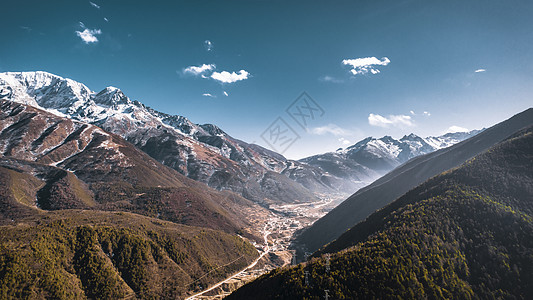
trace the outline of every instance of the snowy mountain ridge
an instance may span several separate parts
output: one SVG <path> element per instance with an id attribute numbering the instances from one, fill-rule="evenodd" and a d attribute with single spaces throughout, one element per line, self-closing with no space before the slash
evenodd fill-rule
<path id="1" fill-rule="evenodd" d="M 315 168 L 297 162 L 289 163 L 287 159 L 280 155 L 256 145 L 249 144 L 231 137 L 215 125 L 209 124 L 199 125 L 193 123 L 184 116 L 171 115 L 154 110 L 137 101 L 132 101 L 118 88 L 108 87 L 97 93 L 78 82 L 45 72 L 16 72 L 0 73 L 0 99 L 22 103 L 51 112 L 57 115 L 97 126 L 122 137 L 162 163 L 195 180 L 207 183 L 211 187 L 222 190 L 229 189 L 255 201 L 312 201 L 317 199 L 302 183 L 322 192 L 330 190 L 337 180 Z M 295 164 L 302 168 L 292 168 Z"/>
<path id="2" fill-rule="evenodd" d="M 417 136 L 413 133 L 406 135 L 399 139 L 395 139 L 390 136 L 385 136 L 381 138 L 368 137 L 353 145 L 346 148 L 340 148 L 335 152 L 342 155 L 349 155 L 359 151 L 364 150 L 375 154 L 393 158 L 399 158 L 402 160 L 408 159 L 451 146 L 481 132 L 483 130 L 473 130 L 466 132 L 461 132 L 447 133 L 441 136 L 430 136 L 425 138 Z"/>
<path id="3" fill-rule="evenodd" d="M 422 138 L 414 134 L 407 135 L 397 140 L 388 135 L 380 138 L 368 137 L 353 145 L 346 148 L 341 148 L 336 151 L 312 156 L 299 160 L 302 162 L 318 168 L 329 174 L 342 178 L 348 178 L 353 182 L 361 182 L 361 187 L 369 183 L 411 159 L 417 156 L 424 155 L 449 146 L 456 144 L 477 134 L 483 130 L 475 130 L 467 132 L 448 133 L 443 136 Z"/>
<path id="4" fill-rule="evenodd" d="M 91 90 L 83 84 L 73 80 L 42 71 L 34 72 L 12 72 L 0 73 L 0 99 L 9 100 L 47 110 L 63 117 L 69 117 L 82 122 L 104 124 L 109 120 L 125 119 L 143 127 L 150 126 L 165 125 L 178 131 L 182 134 L 187 135 L 187 133 L 181 131 L 179 127 L 168 124 L 153 110 L 146 107 L 139 102 L 130 100 L 120 89 L 110 86 L 97 93 Z M 196 124 L 181 116 L 180 126 L 192 127 Z"/>

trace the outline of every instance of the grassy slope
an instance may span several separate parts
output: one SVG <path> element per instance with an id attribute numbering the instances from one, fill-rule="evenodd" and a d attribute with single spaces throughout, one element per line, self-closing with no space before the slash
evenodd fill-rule
<path id="1" fill-rule="evenodd" d="M 12 222 L 12 220 L 29 216 L 35 213 L 35 209 L 30 207 L 35 204 L 35 195 L 38 189 L 44 185 L 44 183 L 33 176 L 15 171 L 4 167 L 0 167 L 0 224 L 8 224 Z"/>
<path id="2" fill-rule="evenodd" d="M 446 172 L 424 183 L 360 223 L 324 249 L 320 253 L 332 252 L 295 267 L 275 270 L 238 290 L 227 299 L 317 299 L 324 297 L 326 289 L 332 299 L 385 298 L 455 298 L 468 299 L 473 298 L 488 299 L 492 298 L 533 299 L 533 190 L 533 134 L 530 128 L 519 133 L 471 160 L 459 168 Z"/>

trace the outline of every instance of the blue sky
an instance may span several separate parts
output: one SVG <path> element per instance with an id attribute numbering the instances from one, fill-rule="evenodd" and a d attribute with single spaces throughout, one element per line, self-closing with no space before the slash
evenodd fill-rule
<path id="1" fill-rule="evenodd" d="M 367 136 L 391 135 L 397 137 L 413 132 L 422 136 L 443 134 L 452 126 L 470 129 L 490 126 L 533 105 L 533 3 L 529 1 L 204 1 L 52 1 L 3 1 L 0 23 L 0 71 L 22 71 L 43 70 L 80 81 L 96 92 L 110 85 L 121 88 L 129 97 L 164 112 L 186 116 L 196 123 L 214 123 L 236 138 L 268 146 L 264 133 L 279 117 L 300 137 L 283 153 L 288 157 L 298 158 L 347 146 Z M 304 90 L 324 112 L 302 126 L 285 111 Z"/>

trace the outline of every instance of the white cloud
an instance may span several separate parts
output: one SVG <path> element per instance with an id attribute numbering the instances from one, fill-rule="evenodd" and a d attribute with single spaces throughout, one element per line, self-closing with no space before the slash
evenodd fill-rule
<path id="1" fill-rule="evenodd" d="M 213 47 L 214 47 L 212 42 L 209 40 L 205 40 L 204 43 L 204 45 L 207 51 L 212 51 Z"/>
<path id="2" fill-rule="evenodd" d="M 467 132 L 469 131 L 468 129 L 463 127 L 457 126 L 454 125 L 454 126 L 449 127 L 446 132 L 447 133 L 463 132 Z"/>
<path id="3" fill-rule="evenodd" d="M 185 74 L 191 74 L 196 75 L 194 76 L 200 75 L 206 72 L 214 70 L 217 67 L 213 64 L 203 64 L 200 66 L 190 66 L 184 69 L 183 72 Z M 207 77 L 202 76 L 202 77 L 206 78 Z"/>
<path id="4" fill-rule="evenodd" d="M 341 62 L 345 65 L 348 65 L 352 67 L 350 71 L 353 75 L 366 74 L 368 73 L 377 74 L 381 72 L 374 66 L 384 66 L 389 65 L 390 61 L 387 57 L 383 57 L 381 60 L 375 57 L 366 57 L 364 58 L 349 59 L 345 59 Z"/>
<path id="5" fill-rule="evenodd" d="M 225 96 L 229 96 L 227 92 L 225 91 L 223 91 L 223 93 Z"/>
<path id="6" fill-rule="evenodd" d="M 329 124 L 324 126 L 318 127 L 313 128 L 309 130 L 310 133 L 318 135 L 331 134 L 336 136 L 345 135 L 349 134 L 349 131 L 342 128 L 335 124 Z"/>
<path id="7" fill-rule="evenodd" d="M 368 117 L 368 121 L 370 125 L 375 126 L 386 128 L 391 126 L 396 127 L 410 127 L 414 126 L 411 116 L 403 115 L 390 115 L 387 117 L 382 116 L 378 114 L 374 114 L 370 113 Z"/>
<path id="8" fill-rule="evenodd" d="M 100 6 L 96 4 L 93 2 L 89 1 L 90 5 L 98 9 L 100 9 Z"/>
<path id="9" fill-rule="evenodd" d="M 202 96 L 215 98 L 217 97 L 209 93 L 205 93 L 203 94 L 202 95 Z"/>
<path id="10" fill-rule="evenodd" d="M 337 140 L 343 144 L 344 145 L 348 145 L 352 143 L 350 141 L 346 139 L 341 137 L 342 138 L 340 138 Z"/>
<path id="11" fill-rule="evenodd" d="M 213 71 L 217 68 L 215 64 L 203 64 L 200 66 L 190 66 L 182 70 L 182 74 L 191 74 L 196 76 L 200 76 L 205 79 L 212 79 L 218 81 L 222 83 L 232 83 L 243 80 L 248 79 L 250 75 L 250 73 L 244 70 L 240 70 L 239 72 L 231 72 L 225 71 L 219 72 Z M 228 96 L 226 92 L 223 93 Z M 178 74 L 180 72 L 176 71 Z"/>
<path id="12" fill-rule="evenodd" d="M 475 73 L 486 72 L 486 69 L 478 69 L 474 71 Z"/>
<path id="13" fill-rule="evenodd" d="M 425 111 L 423 113 L 424 116 L 429 116 L 427 117 L 431 116 L 431 113 L 426 111 Z"/>
<path id="14" fill-rule="evenodd" d="M 213 72 L 210 77 L 213 79 L 223 83 L 232 83 L 243 80 L 248 79 L 249 75 L 250 75 L 249 72 L 248 72 L 244 70 L 240 70 L 238 73 L 234 72 L 231 73 L 226 71 L 218 72 Z"/>
<path id="15" fill-rule="evenodd" d="M 102 33 L 100 29 L 91 29 L 85 28 L 82 32 L 78 31 L 76 31 L 76 33 L 86 44 L 99 42 L 96 36 Z M 83 26 L 83 23 L 79 22 L 81 23 L 79 24 Z"/>
<path id="16" fill-rule="evenodd" d="M 324 76 L 319 78 L 320 81 L 327 82 L 338 83 L 342 83 L 343 81 L 343 80 L 327 75 Z"/>

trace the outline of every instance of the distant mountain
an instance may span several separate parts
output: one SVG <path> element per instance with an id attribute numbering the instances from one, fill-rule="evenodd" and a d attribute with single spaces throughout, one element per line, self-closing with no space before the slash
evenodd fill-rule
<path id="1" fill-rule="evenodd" d="M 276 269 L 237 290 L 225 299 L 371 299 L 390 299 L 394 298 L 421 299 L 533 299 L 533 293 L 533 155 L 533 126 L 530 125 L 460 166 L 430 179 L 370 216 L 323 249 L 307 262 L 290 268 Z M 478 143 L 484 148 L 492 140 L 526 123 L 533 123 L 532 108 L 446 151 L 437 154 L 451 160 L 453 148 L 457 158 L 473 153 Z M 406 172 L 402 176 L 407 179 L 414 174 Z M 418 159 L 430 161 L 428 156 Z"/>
<path id="2" fill-rule="evenodd" d="M 437 137 L 432 137 L 422 138 L 414 134 L 407 135 L 398 140 L 388 136 L 377 138 L 369 137 L 349 147 L 332 152 L 313 156 L 299 160 L 337 177 L 350 180 L 359 187 L 364 187 L 401 164 L 417 156 L 427 154 L 448 147 L 471 137 L 483 130 L 475 130 L 467 132 L 462 132 L 450 133 Z"/>
<path id="3" fill-rule="evenodd" d="M 312 192 L 337 191 L 342 185 L 342 181 L 318 169 L 302 163 L 288 160 L 281 155 L 260 147 L 233 138 L 216 126 L 209 124 L 202 125 L 194 124 L 185 117 L 165 114 L 152 109 L 136 101 L 132 101 L 118 88 L 108 87 L 96 94 L 83 84 L 45 72 L 9 72 L 0 74 L 0 99 L 13 101 L 44 109 L 60 116 L 95 125 L 122 137 L 147 153 L 160 162 L 176 170 L 189 178 L 203 182 L 218 190 L 231 190 L 259 203 L 312 201 L 317 199 Z"/>
<path id="4" fill-rule="evenodd" d="M 359 190 L 325 216 L 317 221 L 310 227 L 302 232 L 296 243 L 298 247 L 313 252 L 335 239 L 354 225 L 362 221 L 375 211 L 383 207 L 413 188 L 433 176 L 461 164 L 499 142 L 513 133 L 520 129 L 533 124 L 533 109 L 529 109 L 470 138 L 453 146 L 413 158 L 377 180 L 371 184 Z M 363 145 L 372 141 L 368 139 Z M 386 144 L 394 144 L 393 140 Z"/>

